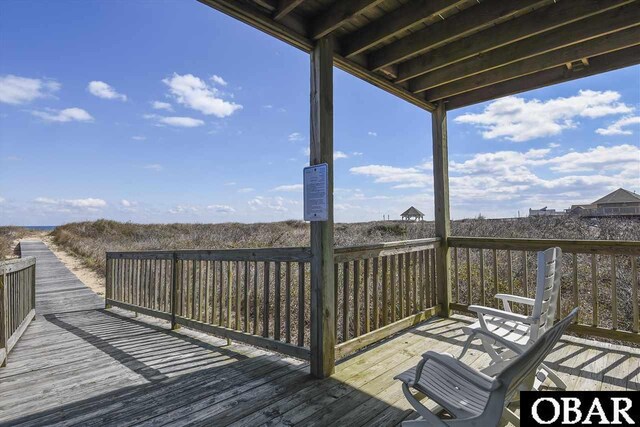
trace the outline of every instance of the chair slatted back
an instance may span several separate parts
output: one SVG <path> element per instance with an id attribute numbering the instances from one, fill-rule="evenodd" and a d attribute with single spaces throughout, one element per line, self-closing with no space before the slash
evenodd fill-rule
<path id="1" fill-rule="evenodd" d="M 532 316 L 540 320 L 531 326 L 530 334 L 530 339 L 534 341 L 554 324 L 556 311 L 561 282 L 561 269 L 562 251 L 558 246 L 547 250 L 538 252 L 537 259 L 537 277 L 535 302 L 533 307 Z"/>
<path id="2" fill-rule="evenodd" d="M 498 386 L 491 394 L 487 403 L 486 408 L 503 408 L 504 402 L 510 400 L 518 392 L 521 385 L 525 385 L 525 389 L 531 389 L 538 367 L 542 364 L 544 360 L 553 349 L 578 313 L 578 308 L 574 308 L 568 316 L 547 331 L 534 343 L 520 355 L 516 357 L 495 377 L 494 382 L 497 382 Z M 481 418 L 486 422 L 498 421 L 501 414 L 488 414 L 486 410 Z"/>

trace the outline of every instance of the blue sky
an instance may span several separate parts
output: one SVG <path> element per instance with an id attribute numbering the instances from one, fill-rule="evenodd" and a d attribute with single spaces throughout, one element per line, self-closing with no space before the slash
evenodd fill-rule
<path id="1" fill-rule="evenodd" d="M 308 163 L 309 71 L 308 55 L 194 1 L 81 1 L 35 2 L 3 1 L 0 20 L 0 224 L 43 225 L 101 218 L 140 222 L 177 222 L 270 221 L 302 217 L 302 168 Z M 620 186 L 640 192 L 640 67 L 633 67 L 450 112 L 449 125 L 452 218 L 513 216 L 541 206 L 560 208 L 591 201 Z M 335 74 L 335 200 L 337 221 L 381 220 L 383 213 L 395 218 L 411 204 L 433 217 L 430 114 L 336 69 Z"/>

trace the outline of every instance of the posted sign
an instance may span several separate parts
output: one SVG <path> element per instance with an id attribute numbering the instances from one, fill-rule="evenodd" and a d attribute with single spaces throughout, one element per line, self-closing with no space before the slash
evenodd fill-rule
<path id="1" fill-rule="evenodd" d="M 324 163 L 304 168 L 303 180 L 304 192 L 304 221 L 328 221 L 328 164 Z"/>

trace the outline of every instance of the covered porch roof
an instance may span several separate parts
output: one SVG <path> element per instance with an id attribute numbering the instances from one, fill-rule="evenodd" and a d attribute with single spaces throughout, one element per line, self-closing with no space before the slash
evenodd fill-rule
<path id="1" fill-rule="evenodd" d="M 640 9 L 638 0 L 341 0 L 198 0 L 212 7 L 307 52 L 311 51 L 318 40 L 325 37 L 333 37 L 333 59 L 334 65 L 426 110 L 433 111 L 435 102 L 443 100 L 449 110 L 508 95 L 613 70 L 640 63 Z"/>

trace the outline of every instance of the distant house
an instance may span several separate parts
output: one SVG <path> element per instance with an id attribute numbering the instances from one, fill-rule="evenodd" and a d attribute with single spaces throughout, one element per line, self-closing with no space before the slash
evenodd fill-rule
<path id="1" fill-rule="evenodd" d="M 590 204 L 582 205 L 573 205 L 566 213 L 585 217 L 621 216 L 624 217 L 636 216 L 640 217 L 640 195 L 622 188 L 620 188 Z"/>
<path id="2" fill-rule="evenodd" d="M 546 206 L 541 209 L 529 209 L 529 216 L 551 216 L 564 215 L 564 212 L 560 212 L 555 210 L 556 209 L 548 209 Z"/>
<path id="3" fill-rule="evenodd" d="M 408 220 L 406 221 L 413 220 L 418 220 L 423 221 L 424 215 L 422 212 L 415 208 L 416 207 L 411 206 L 411 207 L 401 214 L 402 221 L 403 220 Z"/>

